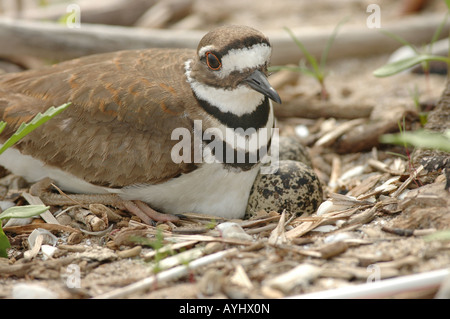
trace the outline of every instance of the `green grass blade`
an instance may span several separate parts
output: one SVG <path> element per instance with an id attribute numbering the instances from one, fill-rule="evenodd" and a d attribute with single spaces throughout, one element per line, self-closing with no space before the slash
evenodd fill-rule
<path id="1" fill-rule="evenodd" d="M 19 128 L 3 145 L 0 149 L 0 155 L 7 149 L 16 143 L 25 136 L 61 112 L 68 107 L 72 103 L 68 102 L 58 107 L 51 107 L 43 113 L 39 113 L 28 123 L 22 123 Z"/>
<path id="2" fill-rule="evenodd" d="M 0 257 L 7 258 L 7 249 L 11 247 L 10 243 L 8 239 L 1 226 L 2 219 L 13 218 L 27 218 L 39 215 L 48 210 L 49 206 L 39 205 L 29 205 L 25 206 L 17 206 L 9 208 L 0 214 Z"/>
<path id="3" fill-rule="evenodd" d="M 319 66 L 314 56 L 309 53 L 309 52 L 303 44 L 293 33 L 289 28 L 285 27 L 284 29 L 286 30 L 296 44 L 300 49 L 310 64 L 313 69 L 316 73 L 320 73 L 319 70 Z"/>
<path id="4" fill-rule="evenodd" d="M 310 69 L 306 68 L 299 68 L 299 72 L 300 72 L 308 76 L 314 77 L 315 78 L 320 81 L 323 78 L 322 73 L 319 73 L 319 74 L 315 72 Z"/>
<path id="5" fill-rule="evenodd" d="M 324 70 L 332 44 L 333 44 L 336 37 L 341 26 L 349 20 L 349 18 L 347 17 L 340 21 L 335 27 L 331 35 L 328 39 L 326 43 L 326 45 L 322 53 L 321 59 L 320 62 L 320 70 Z"/>
<path id="6" fill-rule="evenodd" d="M 444 230 L 438 231 L 429 235 L 422 237 L 425 241 L 450 241 L 450 230 L 448 229 L 446 230 Z"/>
<path id="7" fill-rule="evenodd" d="M 3 121 L 0 121 L 0 134 L 1 134 L 6 126 L 7 123 Z"/>
<path id="8" fill-rule="evenodd" d="M 448 17 L 448 13 L 446 13 L 444 18 L 443 20 L 438 27 L 433 35 L 432 40 L 431 40 L 429 48 L 431 54 L 432 45 L 438 40 L 438 39 L 447 21 Z"/>
<path id="9" fill-rule="evenodd" d="M 50 208 L 48 206 L 40 205 L 27 205 L 25 206 L 18 206 L 10 207 L 0 214 L 0 220 L 10 218 L 27 218 L 40 215 L 44 212 Z"/>
<path id="10" fill-rule="evenodd" d="M 390 37 L 395 40 L 406 46 L 410 47 L 418 56 L 420 53 L 417 48 L 405 39 L 387 30 L 380 30 L 380 32 L 389 37 Z"/>
<path id="11" fill-rule="evenodd" d="M 400 60 L 395 62 L 389 63 L 379 68 L 373 72 L 373 75 L 377 77 L 385 77 L 393 75 L 410 68 L 418 64 L 423 62 L 434 61 L 442 61 L 450 64 L 450 59 L 446 57 L 431 55 L 422 54 L 412 57 Z"/>
<path id="12" fill-rule="evenodd" d="M 0 257 L 4 258 L 8 258 L 7 249 L 11 247 L 10 243 L 5 233 L 4 233 L 2 228 L 0 224 Z"/>
<path id="13" fill-rule="evenodd" d="M 423 130 L 412 132 L 405 132 L 397 134 L 388 134 L 380 136 L 380 141 L 383 143 L 393 144 L 404 145 L 405 143 L 420 148 L 442 150 L 440 151 L 450 152 L 450 142 L 449 133 L 447 132 L 444 134 L 427 131 Z"/>

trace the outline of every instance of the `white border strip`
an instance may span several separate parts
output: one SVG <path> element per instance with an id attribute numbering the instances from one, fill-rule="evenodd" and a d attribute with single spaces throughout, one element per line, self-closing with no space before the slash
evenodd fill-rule
<path id="1" fill-rule="evenodd" d="M 444 279 L 448 276 L 450 276 L 450 269 L 443 269 L 439 270 L 389 279 L 359 285 L 351 286 L 319 292 L 288 297 L 285 299 L 337 299 L 368 298 L 388 298 L 400 293 L 416 290 L 420 290 L 440 286 Z"/>

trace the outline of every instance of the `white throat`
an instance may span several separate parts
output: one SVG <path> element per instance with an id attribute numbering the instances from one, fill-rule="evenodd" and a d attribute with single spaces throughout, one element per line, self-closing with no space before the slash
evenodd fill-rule
<path id="1" fill-rule="evenodd" d="M 192 59 L 185 62 L 185 73 L 187 80 L 197 97 L 207 102 L 216 107 L 221 111 L 225 113 L 228 112 L 232 113 L 238 116 L 253 112 L 264 100 L 264 96 L 260 93 L 244 85 L 241 85 L 232 90 L 217 88 L 206 85 L 197 81 L 191 77 L 191 67 Z"/>

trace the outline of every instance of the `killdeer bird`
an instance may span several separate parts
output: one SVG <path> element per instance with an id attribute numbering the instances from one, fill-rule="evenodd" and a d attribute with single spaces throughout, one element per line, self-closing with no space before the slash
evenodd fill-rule
<path id="1" fill-rule="evenodd" d="M 239 219 L 244 216 L 250 190 L 259 168 L 260 151 L 269 146 L 274 125 L 274 117 L 270 99 L 280 103 L 280 98 L 267 79 L 267 69 L 271 54 L 271 44 L 261 32 L 245 26 L 226 26 L 213 29 L 202 38 L 196 50 L 180 49 L 154 49 L 132 50 L 88 56 L 44 68 L 0 76 L 0 118 L 8 123 L 0 139 L 3 143 L 20 125 L 51 106 L 72 102 L 66 110 L 30 134 L 0 156 L 0 165 L 32 182 L 49 177 L 62 189 L 68 192 L 88 194 L 115 194 L 126 203 L 135 202 L 135 208 L 154 217 L 144 206 L 143 202 L 163 213 L 176 214 L 191 212 Z M 257 146 L 242 148 L 242 141 L 247 142 L 257 134 L 258 140 Z M 223 145 L 223 152 L 211 146 Z M 229 155 L 234 154 L 245 154 L 244 158 Z M 196 157 L 200 149 L 204 150 L 200 158 Z M 190 139 L 184 135 L 187 131 L 191 135 Z M 219 153 L 228 155 L 219 158 Z M 264 129 L 268 134 L 260 134 Z"/>

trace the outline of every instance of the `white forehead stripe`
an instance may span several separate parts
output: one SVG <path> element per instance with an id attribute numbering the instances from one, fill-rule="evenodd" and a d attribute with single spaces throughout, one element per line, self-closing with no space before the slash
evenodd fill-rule
<path id="1" fill-rule="evenodd" d="M 201 57 L 205 56 L 206 52 L 214 50 L 216 48 L 212 45 L 207 45 L 209 46 L 205 46 L 200 49 L 198 53 L 198 56 Z"/>
<path id="2" fill-rule="evenodd" d="M 243 71 L 247 69 L 257 68 L 269 62 L 271 55 L 272 50 L 270 46 L 265 43 L 260 43 L 249 47 L 238 49 L 233 49 L 229 50 L 227 54 L 222 57 L 222 68 L 216 73 L 221 79 L 228 75 L 234 71 Z M 204 56 L 208 51 L 214 51 L 215 47 L 211 45 L 200 48 L 198 53 L 200 57 Z"/>
<path id="3" fill-rule="evenodd" d="M 270 58 L 271 54 L 271 47 L 264 43 L 256 44 L 251 47 L 247 48 L 237 49 L 233 49 L 229 50 L 227 54 L 222 57 L 222 68 L 221 72 L 228 74 L 234 71 L 242 71 L 246 69 L 256 68 L 261 66 L 268 62 Z"/>

